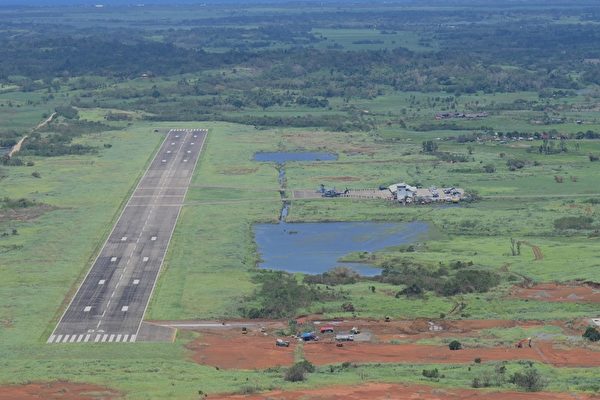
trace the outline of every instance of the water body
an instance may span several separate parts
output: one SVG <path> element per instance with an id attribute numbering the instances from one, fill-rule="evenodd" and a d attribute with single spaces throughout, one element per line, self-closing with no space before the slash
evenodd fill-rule
<path id="1" fill-rule="evenodd" d="M 287 162 L 291 162 L 295 161 L 299 162 L 320 161 L 333 161 L 338 159 L 337 154 L 324 152 L 259 152 L 254 155 L 254 161 L 267 162 L 272 162 L 280 164 Z"/>
<path id="2" fill-rule="evenodd" d="M 365 264 L 338 262 L 340 258 L 352 252 L 366 251 L 371 252 L 390 247 L 414 242 L 428 232 L 428 224 L 420 222 L 402 223 L 354 222 L 334 222 L 328 223 L 258 224 L 254 226 L 255 238 L 262 261 L 260 268 L 285 271 L 295 273 L 317 274 L 325 272 L 336 266 L 347 266 L 355 270 L 364 276 L 374 276 L 379 274 L 381 270 L 371 265 Z"/>
<path id="3" fill-rule="evenodd" d="M 280 192 L 282 200 L 283 201 L 279 219 L 282 222 L 284 222 L 289 212 L 290 203 L 285 200 L 285 191 L 287 184 L 286 180 L 285 163 L 290 161 L 297 162 L 326 161 L 337 160 L 337 154 L 324 152 L 257 152 L 254 156 L 254 161 L 267 162 L 272 162 L 277 164 L 278 174 L 278 181 L 281 190 Z"/>

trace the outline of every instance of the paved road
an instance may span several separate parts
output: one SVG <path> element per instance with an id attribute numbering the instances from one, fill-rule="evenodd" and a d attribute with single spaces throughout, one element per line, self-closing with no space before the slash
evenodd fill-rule
<path id="1" fill-rule="evenodd" d="M 47 343 L 114 342 L 135 342 L 142 320 L 156 281 L 207 133 L 207 130 L 186 130 L 176 129 L 170 131 L 151 164 L 130 198 L 101 251 Z"/>

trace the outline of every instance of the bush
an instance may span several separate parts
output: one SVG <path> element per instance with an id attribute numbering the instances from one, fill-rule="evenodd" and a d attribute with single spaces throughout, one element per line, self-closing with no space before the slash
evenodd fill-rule
<path id="1" fill-rule="evenodd" d="M 590 341 L 595 342 L 600 341 L 600 330 L 599 332 L 597 328 L 590 326 L 588 326 L 584 334 L 582 336 Z"/>
<path id="2" fill-rule="evenodd" d="M 37 171 L 32 172 L 32 177 L 37 178 L 41 178 L 41 174 Z"/>
<path id="3" fill-rule="evenodd" d="M 355 271 L 348 267 L 343 266 L 339 266 L 332 269 L 322 274 L 312 275 L 306 275 L 304 278 L 304 283 L 311 284 L 323 284 L 333 286 L 343 284 L 353 284 L 360 280 L 360 275 Z"/>
<path id="4" fill-rule="evenodd" d="M 483 166 L 484 171 L 487 173 L 494 173 L 496 170 L 495 166 L 492 164 L 487 164 Z"/>
<path id="5" fill-rule="evenodd" d="M 284 380 L 291 382 L 298 382 L 306 380 L 306 373 L 311 373 L 315 371 L 315 367 L 309 362 L 305 360 L 297 363 L 285 371 Z"/>
<path id="6" fill-rule="evenodd" d="M 298 367 L 294 365 L 288 369 L 285 373 L 284 378 L 284 380 L 291 382 L 297 382 L 304 381 L 305 379 L 305 373 L 303 369 Z"/>
<path id="7" fill-rule="evenodd" d="M 509 170 L 514 171 L 518 169 L 522 169 L 526 164 L 527 163 L 523 160 L 517 159 L 508 159 L 506 165 L 508 166 Z"/>
<path id="8" fill-rule="evenodd" d="M 424 290 L 418 284 L 414 283 L 399 292 L 397 292 L 395 297 L 398 298 L 401 296 L 412 297 L 422 297 L 424 294 Z"/>
<path id="9" fill-rule="evenodd" d="M 453 351 L 462 349 L 462 344 L 456 340 L 454 340 L 449 343 L 449 349 Z"/>
<path id="10" fill-rule="evenodd" d="M 542 390 L 546 386 L 546 382 L 539 372 L 534 368 L 527 368 L 521 372 L 517 372 L 512 375 L 510 382 L 514 384 L 519 387 L 519 388 L 528 392 L 536 392 Z"/>
<path id="11" fill-rule="evenodd" d="M 429 370 L 424 369 L 422 372 L 422 375 L 427 378 L 436 379 L 440 377 L 439 371 L 436 367 L 435 369 Z"/>

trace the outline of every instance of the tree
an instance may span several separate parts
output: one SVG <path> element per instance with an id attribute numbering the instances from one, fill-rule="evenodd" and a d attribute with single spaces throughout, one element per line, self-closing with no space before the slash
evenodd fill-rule
<path id="1" fill-rule="evenodd" d="M 57 106 L 55 109 L 56 113 L 61 116 L 67 119 L 76 119 L 78 116 L 78 111 L 74 107 L 67 105 L 63 106 Z"/>
<path id="2" fill-rule="evenodd" d="M 261 317 L 272 318 L 292 317 L 296 312 L 300 308 L 308 306 L 317 296 L 315 291 L 306 285 L 299 283 L 293 275 L 280 271 L 275 272 L 263 272 L 256 276 L 255 280 L 261 284 L 255 295 L 256 299 L 260 300 L 261 305 L 261 309 L 256 309 L 244 310 L 248 317 L 257 318 Z"/>

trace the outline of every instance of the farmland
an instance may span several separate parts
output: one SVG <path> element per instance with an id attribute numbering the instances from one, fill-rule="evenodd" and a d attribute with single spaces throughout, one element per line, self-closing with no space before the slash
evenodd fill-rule
<path id="1" fill-rule="evenodd" d="M 434 7 L 396 4 L 246 5 L 242 16 L 229 6 L 166 6 L 85 8 L 64 6 L 52 8 L 51 20 L 36 8 L 0 8 L 0 50 L 14 59 L 0 59 L 0 139 L 7 148 L 26 135 L 22 150 L 0 167 L 0 399 L 56 393 L 87 399 L 101 392 L 106 398 L 159 399 L 231 398 L 271 395 L 294 399 L 309 393 L 326 398 L 342 393 L 359 398 L 363 390 L 384 395 L 398 391 L 460 399 L 492 391 L 511 398 L 591 398 L 598 393 L 598 343 L 581 338 L 598 311 L 600 202 L 600 114 L 595 42 L 599 7 L 582 2 L 565 8 L 563 3 L 495 9 L 467 0 L 442 12 Z M 155 325 L 180 326 L 173 342 L 46 344 L 49 337 L 109 235 L 122 210 L 170 129 L 208 129 L 208 133 L 144 319 Z M 368 252 L 360 248 L 343 256 L 341 263 L 366 263 L 383 271 L 378 277 L 359 277 L 345 270 L 314 276 L 269 272 L 259 268 L 264 255 L 255 240 L 255 224 L 284 224 L 292 236 L 295 223 L 335 222 L 426 223 L 427 231 L 412 242 Z M 462 187 L 474 198 L 456 205 L 403 205 L 384 199 L 292 198 L 293 190 L 316 191 L 319 186 L 376 190 L 399 181 L 422 187 Z M 275 338 L 317 329 L 330 321 L 341 333 L 358 326 L 368 339 L 336 346 L 331 335 L 314 344 L 292 340 L 290 348 L 274 347 Z M 254 161 L 256 152 L 333 152 L 337 160 L 277 163 Z M 292 365 L 305 359 L 315 366 L 299 383 L 285 379 Z M 533 369 L 541 375 L 537 395 L 515 381 Z M 481 117 L 436 118 L 439 113 L 487 113 Z M 533 348 L 514 347 L 523 338 L 532 338 Z M 461 341 L 463 350 L 448 350 L 453 340 Z M 55 112 L 52 122 L 37 126 Z M 498 43 L 517 42 L 513 49 Z M 519 30 L 526 23 L 529 37 Z"/>

